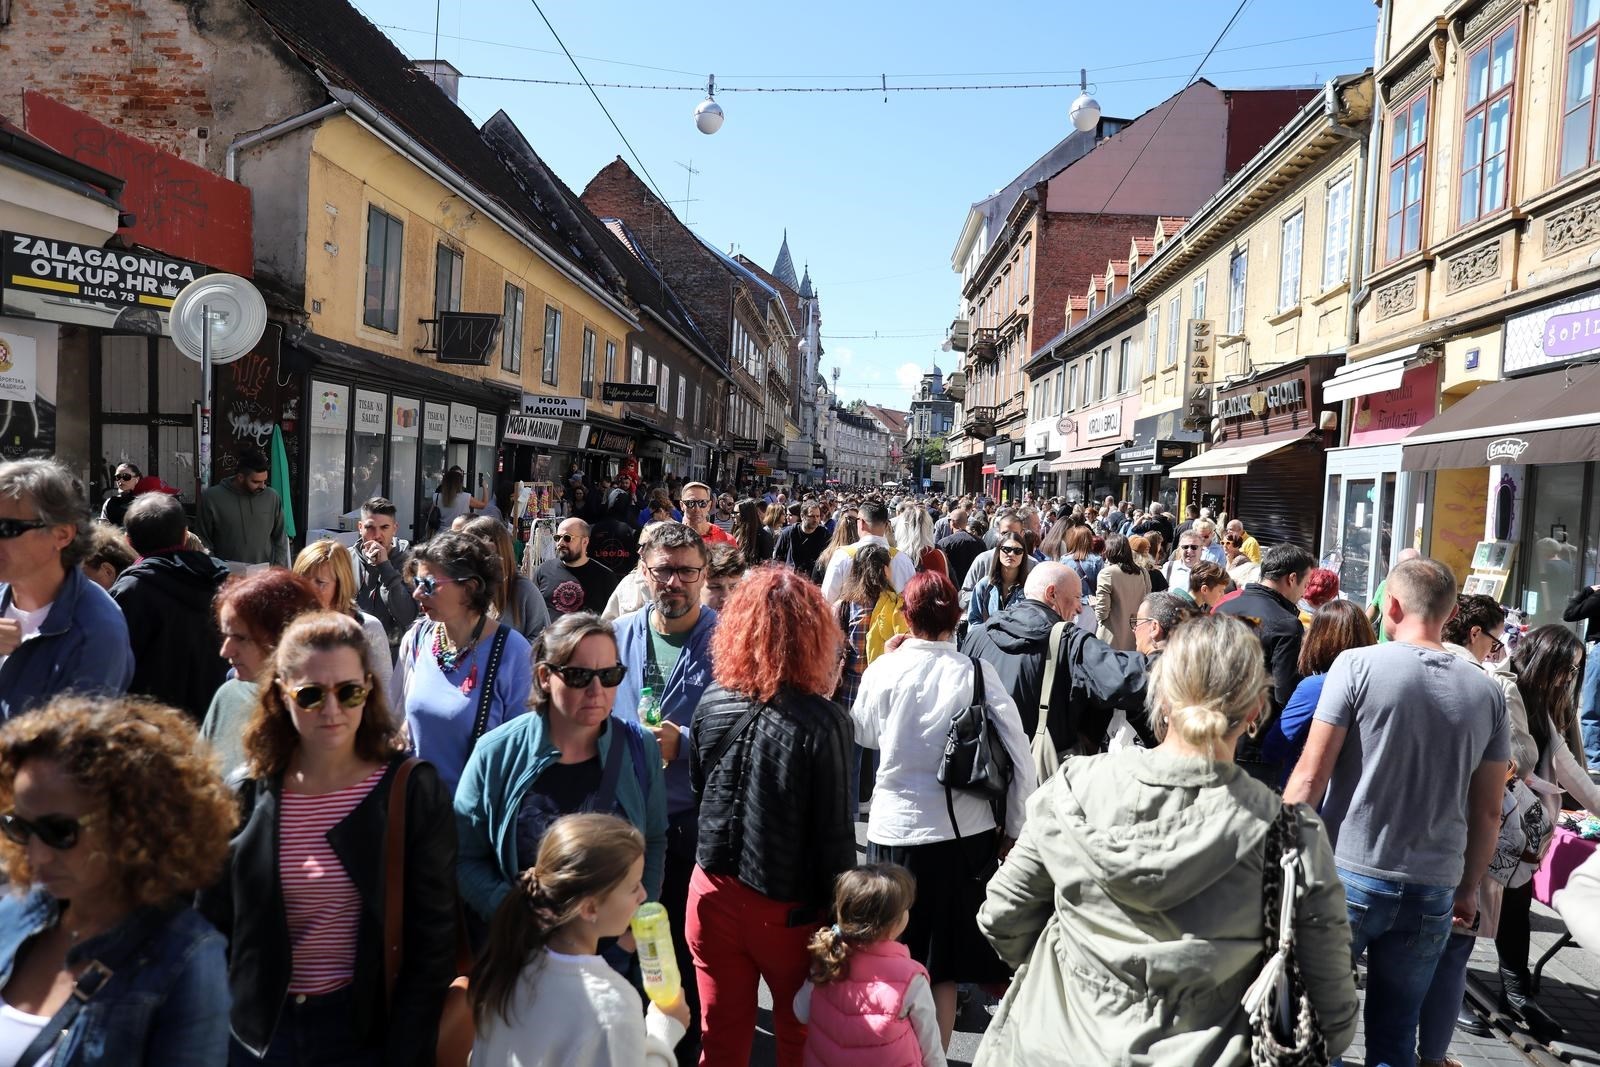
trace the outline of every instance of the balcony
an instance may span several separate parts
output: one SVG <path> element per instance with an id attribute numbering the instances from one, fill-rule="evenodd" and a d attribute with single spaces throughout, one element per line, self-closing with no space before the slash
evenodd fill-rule
<path id="1" fill-rule="evenodd" d="M 967 350 L 969 342 L 969 321 L 964 318 L 955 318 L 948 328 L 948 339 L 952 350 L 962 352 Z"/>
<path id="2" fill-rule="evenodd" d="M 979 328 L 973 331 L 967 350 L 970 359 L 975 363 L 996 360 L 998 352 L 998 331 L 994 328 Z"/>
<path id="3" fill-rule="evenodd" d="M 990 406 L 967 408 L 964 414 L 963 431 L 967 436 L 980 439 L 992 436 L 995 424 L 996 409 Z"/>

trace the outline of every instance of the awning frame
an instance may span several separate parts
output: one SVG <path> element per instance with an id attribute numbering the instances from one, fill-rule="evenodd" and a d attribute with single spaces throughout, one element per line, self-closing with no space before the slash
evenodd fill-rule
<path id="1" fill-rule="evenodd" d="M 1308 433 L 1232 446 L 1214 448 L 1172 466 L 1165 472 L 1170 478 L 1224 477 L 1238 476 L 1247 472 L 1251 463 L 1310 439 L 1317 431 Z"/>
<path id="2" fill-rule="evenodd" d="M 1403 347 L 1388 353 L 1339 368 L 1322 386 L 1323 402 L 1336 403 L 1398 388 L 1402 385 L 1405 373 L 1438 360 L 1442 353 L 1438 347 L 1418 343 Z"/>

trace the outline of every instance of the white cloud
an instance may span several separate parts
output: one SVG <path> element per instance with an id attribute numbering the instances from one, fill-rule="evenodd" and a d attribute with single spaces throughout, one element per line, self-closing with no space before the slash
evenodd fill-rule
<path id="1" fill-rule="evenodd" d="M 826 349 L 826 354 L 832 356 L 834 361 L 841 367 L 849 366 L 854 362 L 855 353 L 852 348 L 840 346 Z"/>
<path id="2" fill-rule="evenodd" d="M 914 390 L 918 385 L 924 372 L 919 364 L 911 362 L 901 363 L 896 372 L 896 376 L 900 384 L 907 390 Z"/>

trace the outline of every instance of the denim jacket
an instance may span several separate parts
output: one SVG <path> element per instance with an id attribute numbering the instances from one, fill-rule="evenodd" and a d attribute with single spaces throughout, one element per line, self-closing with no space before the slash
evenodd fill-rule
<path id="1" fill-rule="evenodd" d="M 170 909 L 140 908 L 112 930 L 70 949 L 67 964 L 100 958 L 114 974 L 84 1006 L 50 1058 L 51 1067 L 90 1067 L 113 1064 L 117 1067 L 213 1067 L 227 1060 L 229 999 L 223 937 L 203 918 L 188 907 Z M 55 926 L 61 905 L 40 888 L 21 895 L 11 892 L 0 899 L 0 987 L 10 980 L 20 949 L 29 939 Z"/>
<path id="2" fill-rule="evenodd" d="M 8 720 L 47 703 L 52 697 L 69 690 L 82 693 L 116 695 L 126 692 L 133 675 L 134 663 L 126 624 L 122 612 L 106 591 L 85 577 L 79 566 L 67 567 L 66 577 L 36 637 L 20 645 L 0 666 L 0 720 Z M 12 596 L 10 585 L 0 582 L 0 612 L 10 605 Z"/>

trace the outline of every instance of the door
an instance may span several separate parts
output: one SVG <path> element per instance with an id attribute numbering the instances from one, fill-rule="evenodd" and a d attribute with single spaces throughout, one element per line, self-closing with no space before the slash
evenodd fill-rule
<path id="1" fill-rule="evenodd" d="M 193 511 L 196 487 L 194 407 L 201 397 L 200 365 L 181 354 L 167 337 L 105 334 L 94 352 L 91 379 L 91 451 L 98 459 L 91 472 L 90 494 L 94 507 L 112 488 L 112 474 L 119 462 L 135 463 L 145 475 L 154 475 L 179 490 L 180 499 Z"/>

